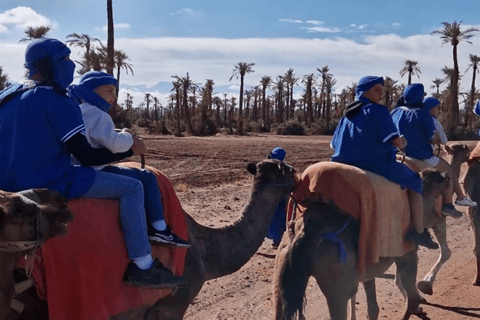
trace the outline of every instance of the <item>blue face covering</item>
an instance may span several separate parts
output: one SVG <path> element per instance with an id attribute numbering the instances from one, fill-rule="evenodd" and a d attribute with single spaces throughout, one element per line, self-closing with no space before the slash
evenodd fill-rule
<path id="1" fill-rule="evenodd" d="M 57 85 L 63 89 L 66 89 L 73 81 L 75 66 L 74 62 L 70 60 L 63 60 L 65 59 L 57 61 L 54 65 L 54 73 L 53 80 Z"/>
<path id="2" fill-rule="evenodd" d="M 68 92 L 69 96 L 75 100 L 79 104 L 84 101 L 96 107 L 107 113 L 111 106 L 110 104 L 97 94 L 93 91 L 100 86 L 112 84 L 112 85 L 117 86 L 118 82 L 112 75 L 103 72 L 97 71 L 91 71 L 86 73 L 82 76 L 78 85 L 72 85 L 68 88 Z"/>

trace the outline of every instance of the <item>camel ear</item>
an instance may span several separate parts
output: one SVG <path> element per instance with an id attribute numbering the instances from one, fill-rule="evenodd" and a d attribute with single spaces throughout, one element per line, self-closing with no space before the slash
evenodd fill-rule
<path id="1" fill-rule="evenodd" d="M 247 171 L 253 175 L 256 175 L 257 171 L 257 167 L 255 163 L 249 163 L 247 166 Z"/>
<path id="2" fill-rule="evenodd" d="M 451 149 L 448 145 L 445 145 L 443 146 L 445 151 L 450 155 L 454 154 L 453 153 L 452 147 Z"/>

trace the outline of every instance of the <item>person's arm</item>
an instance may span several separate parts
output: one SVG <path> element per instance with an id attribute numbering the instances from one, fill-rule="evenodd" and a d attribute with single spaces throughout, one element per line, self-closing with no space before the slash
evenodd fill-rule
<path id="1" fill-rule="evenodd" d="M 430 140 L 431 144 L 439 144 L 441 142 L 438 132 L 435 132 L 434 137 Z"/>
<path id="2" fill-rule="evenodd" d="M 436 131 L 438 135 L 439 141 L 440 144 L 444 144 L 445 145 L 448 141 L 448 140 L 442 125 L 438 119 L 434 118 L 433 119 Z"/>
<path id="3" fill-rule="evenodd" d="M 396 138 L 391 140 L 391 143 L 396 147 L 400 149 L 402 149 L 406 147 L 407 145 L 407 141 L 403 135 L 397 137 Z"/>
<path id="4" fill-rule="evenodd" d="M 115 153 L 120 153 L 128 151 L 133 146 L 133 139 L 132 135 L 125 131 L 116 130 L 113 122 L 110 116 L 106 113 L 98 109 L 90 112 L 90 118 L 84 117 L 85 125 L 89 127 L 88 138 L 95 147 L 104 147 Z"/>
<path id="5" fill-rule="evenodd" d="M 105 148 L 93 148 L 88 142 L 85 136 L 81 133 L 77 133 L 71 137 L 71 138 L 64 142 L 67 151 L 75 157 L 79 161 L 81 165 L 86 166 L 95 166 L 104 165 L 116 161 L 122 160 L 126 158 L 130 157 L 134 155 L 134 151 L 131 149 L 125 152 L 121 153 L 113 153 Z"/>

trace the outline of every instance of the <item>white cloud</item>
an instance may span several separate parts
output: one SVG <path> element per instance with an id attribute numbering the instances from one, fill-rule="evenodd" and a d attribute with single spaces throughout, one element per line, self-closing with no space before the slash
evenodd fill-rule
<path id="1" fill-rule="evenodd" d="M 356 27 L 356 24 L 351 24 L 350 27 Z"/>
<path id="2" fill-rule="evenodd" d="M 358 26 L 358 29 L 362 30 L 363 29 L 367 26 L 367 24 L 363 24 L 363 25 Z"/>
<path id="3" fill-rule="evenodd" d="M 402 25 L 399 23 L 392 23 L 392 26 L 395 27 L 399 27 Z"/>
<path id="4" fill-rule="evenodd" d="M 443 77 L 441 70 L 444 66 L 453 66 L 451 46 L 447 44 L 442 46 L 440 36 L 427 34 L 403 37 L 393 34 L 379 35 L 371 35 L 363 38 L 362 43 L 344 38 L 329 39 L 279 38 L 274 39 L 260 38 L 238 39 L 208 38 L 158 38 L 136 39 L 118 38 L 115 42 L 116 49 L 126 51 L 134 70 L 134 75 L 122 73 L 120 82 L 132 86 L 138 85 L 153 86 L 162 81 L 171 83 L 173 75 L 185 76 L 188 71 L 192 81 L 204 84 L 206 79 L 213 79 L 216 86 L 238 86 L 239 80 L 228 81 L 237 62 L 255 63 L 254 72 L 245 76 L 246 86 L 258 85 L 262 76 L 268 75 L 274 79 L 279 75 L 283 75 L 289 68 L 293 68 L 296 76 L 300 78 L 311 73 L 318 74 L 316 69 L 328 65 L 337 82 L 336 89 L 349 86 L 365 75 L 373 75 L 388 76 L 404 84 L 408 79 L 399 77 L 399 71 L 403 66 L 405 60 L 417 61 L 421 69 L 421 78 L 413 80 L 423 82 L 428 92 L 433 79 Z M 23 56 L 26 43 L 1 41 L 0 46 L 0 64 L 9 77 L 11 81 L 19 81 L 23 76 Z M 459 67 L 462 74 L 469 64 L 469 54 L 480 52 L 480 34 L 472 39 L 473 45 L 462 43 L 458 46 Z M 467 90 L 471 80 L 471 70 L 461 78 L 462 91 Z M 73 48 L 72 59 L 78 60 L 77 55 L 80 49 Z M 127 91 L 121 91 L 120 101 L 124 100 Z M 139 99 L 143 100 L 144 92 L 137 92 Z"/>
<path id="5" fill-rule="evenodd" d="M 193 10 L 195 9 L 189 8 L 182 8 L 182 9 L 177 11 L 176 14 L 187 16 L 199 16 L 202 14 L 198 11 Z"/>
<path id="6" fill-rule="evenodd" d="M 15 27 L 24 29 L 29 26 L 33 27 L 44 26 L 49 26 L 53 28 L 57 28 L 57 23 L 42 15 L 38 13 L 30 7 L 19 6 L 10 10 L 0 13 L 0 33 L 5 33 L 5 29 L 9 30 L 9 27 Z"/>
<path id="7" fill-rule="evenodd" d="M 315 25 L 319 25 L 324 24 L 324 21 L 310 20 L 308 21 L 306 21 L 306 23 Z"/>
<path id="8" fill-rule="evenodd" d="M 130 24 L 126 23 L 118 23 L 120 24 L 115 24 L 114 27 L 115 30 L 126 29 L 130 29 Z M 101 30 L 106 32 L 108 29 L 108 27 L 107 26 L 103 26 Z"/>
<path id="9" fill-rule="evenodd" d="M 310 27 L 308 28 L 302 28 L 300 29 L 304 29 L 311 33 L 336 33 L 341 32 L 341 29 L 334 27 L 335 28 L 323 27 Z"/>
<path id="10" fill-rule="evenodd" d="M 286 19 L 279 19 L 277 20 L 281 22 L 292 23 L 303 23 L 303 21 L 302 20 Z"/>

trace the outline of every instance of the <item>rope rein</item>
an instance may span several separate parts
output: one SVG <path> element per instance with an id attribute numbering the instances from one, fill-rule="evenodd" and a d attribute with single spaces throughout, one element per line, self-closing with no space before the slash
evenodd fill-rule
<path id="1" fill-rule="evenodd" d="M 344 230 L 353 218 L 350 216 L 341 228 L 336 232 L 328 232 L 324 234 L 320 237 L 320 241 L 322 240 L 326 240 L 338 245 L 338 246 L 340 257 L 342 264 L 346 264 L 348 260 L 347 258 L 347 254 L 345 245 L 342 241 L 338 239 L 338 235 Z"/>

